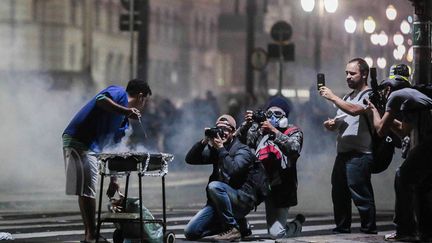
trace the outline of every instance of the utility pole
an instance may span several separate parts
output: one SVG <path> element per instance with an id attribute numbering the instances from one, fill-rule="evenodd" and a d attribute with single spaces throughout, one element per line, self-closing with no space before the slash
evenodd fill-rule
<path id="1" fill-rule="evenodd" d="M 414 9 L 414 15 L 413 38 L 413 67 L 414 71 L 413 76 L 413 84 L 428 84 L 432 82 L 432 66 L 431 62 L 432 60 L 431 56 L 432 20 L 432 0 L 409 0 L 413 3 Z"/>
<path id="2" fill-rule="evenodd" d="M 256 0 L 247 0 L 246 13 L 247 11 L 247 26 L 246 49 L 246 76 L 245 74 L 246 79 L 245 81 L 246 93 L 254 97 L 254 77 L 253 68 L 251 63 L 251 59 L 254 48 L 255 42 L 255 16 L 257 11 L 257 7 Z"/>
<path id="3" fill-rule="evenodd" d="M 93 37 L 92 39 L 93 31 L 93 10 L 94 4 L 92 0 L 84 0 L 84 13 L 82 17 L 83 23 L 82 31 L 83 33 L 83 52 L 82 73 L 84 78 L 86 82 L 93 84 L 92 71 L 92 55 Z"/>
<path id="4" fill-rule="evenodd" d="M 137 60 L 138 58 L 137 77 L 143 80 L 147 80 L 148 74 L 148 56 L 149 34 L 149 23 L 150 19 L 149 18 L 150 11 L 149 0 L 141 0 L 140 10 L 139 13 L 139 17 L 142 23 L 139 28 L 138 45 L 138 55 Z"/>

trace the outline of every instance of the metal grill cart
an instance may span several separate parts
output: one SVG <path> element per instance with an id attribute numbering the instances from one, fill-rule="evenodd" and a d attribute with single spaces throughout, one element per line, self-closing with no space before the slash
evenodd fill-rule
<path id="1" fill-rule="evenodd" d="M 143 240 L 143 227 L 145 223 L 154 223 L 162 225 L 163 228 L 164 242 L 169 243 L 173 243 L 175 240 L 175 234 L 171 232 L 166 232 L 166 207 L 165 184 L 165 176 L 168 171 L 168 163 L 174 159 L 173 155 L 164 153 L 132 153 L 126 152 L 124 153 L 103 153 L 95 154 L 99 162 L 99 173 L 101 177 L 98 208 L 97 223 L 96 242 L 98 242 L 100 235 L 100 230 L 102 223 L 106 222 L 119 223 L 120 225 L 123 223 L 139 223 L 141 243 Z M 104 178 L 107 176 L 126 176 L 125 193 L 122 207 L 125 208 L 128 195 L 129 179 L 131 172 L 136 172 L 138 176 L 139 188 L 139 213 L 106 213 L 102 216 L 101 213 Z M 163 219 L 143 219 L 142 188 L 142 177 L 145 176 L 162 177 L 162 185 Z"/>

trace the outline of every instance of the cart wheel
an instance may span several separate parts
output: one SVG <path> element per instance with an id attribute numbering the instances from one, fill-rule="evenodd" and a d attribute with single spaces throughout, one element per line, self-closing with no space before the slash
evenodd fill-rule
<path id="1" fill-rule="evenodd" d="M 113 242 L 116 243 L 123 243 L 124 239 L 122 230 L 118 229 L 116 229 L 113 233 Z"/>
<path id="2" fill-rule="evenodd" d="M 175 241 L 175 234 L 173 232 L 169 232 L 165 234 L 164 239 L 164 243 L 174 243 Z"/>

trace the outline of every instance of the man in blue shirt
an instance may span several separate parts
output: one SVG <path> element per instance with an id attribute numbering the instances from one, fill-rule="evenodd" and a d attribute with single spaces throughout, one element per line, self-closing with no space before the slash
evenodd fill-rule
<path id="1" fill-rule="evenodd" d="M 95 221 L 96 201 L 95 199 L 98 169 L 96 157 L 89 155 L 89 152 L 101 152 L 105 146 L 119 142 L 125 131 L 128 127 L 128 118 L 133 119 L 140 119 L 142 110 L 148 98 L 152 93 L 148 83 L 139 79 L 135 79 L 128 82 L 126 90 L 120 86 L 110 86 L 100 92 L 95 96 L 76 114 L 63 133 L 63 150 L 66 172 L 66 195 L 77 195 L 81 214 L 85 228 L 85 238 L 84 242 L 91 242 L 95 237 Z M 108 190 L 107 194 L 114 194 L 119 187 L 115 178 L 112 178 Z"/>

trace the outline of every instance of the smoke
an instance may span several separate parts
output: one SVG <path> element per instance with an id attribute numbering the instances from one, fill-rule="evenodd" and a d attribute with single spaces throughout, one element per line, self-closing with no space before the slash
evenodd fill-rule
<path id="1" fill-rule="evenodd" d="M 62 153 L 62 144 L 61 135 L 70 118 L 77 110 L 86 96 L 86 92 L 80 86 L 61 91 L 51 89 L 50 76 L 33 76 L 10 78 L 1 82 L 0 97 L 0 113 L 3 120 L 0 130 L 2 137 L 0 141 L 1 152 L 0 157 L 2 168 L 0 175 L 0 193 L 8 192 L 10 194 L 29 193 L 49 190 L 55 191 L 64 190 L 64 165 Z"/>

